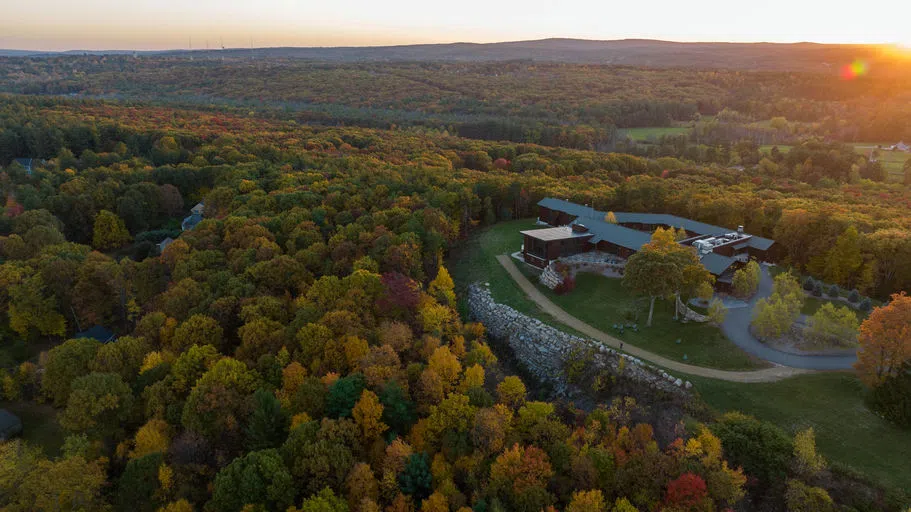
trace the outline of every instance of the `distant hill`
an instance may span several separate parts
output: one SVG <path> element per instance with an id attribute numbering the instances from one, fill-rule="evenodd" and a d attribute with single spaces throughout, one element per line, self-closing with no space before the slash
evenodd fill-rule
<path id="1" fill-rule="evenodd" d="M 777 43 L 733 43 L 701 42 L 687 43 L 639 39 L 611 40 L 607 41 L 572 39 L 544 39 L 538 40 L 481 44 L 473 43 L 433 44 L 372 47 L 283 47 L 271 48 L 150 52 L 135 52 L 139 54 L 153 54 L 178 56 L 191 54 L 195 57 L 256 58 L 286 58 L 346 62 L 369 61 L 487 61 L 522 60 L 660 67 L 685 67 L 769 70 L 822 71 L 850 62 L 859 57 L 873 62 L 885 57 L 887 47 L 874 45 L 839 45 L 808 43 L 781 44 Z M 12 56 L 78 54 L 115 54 L 134 53 L 129 51 L 74 51 L 59 53 L 25 52 L 13 50 L 0 50 L 0 55 Z"/>

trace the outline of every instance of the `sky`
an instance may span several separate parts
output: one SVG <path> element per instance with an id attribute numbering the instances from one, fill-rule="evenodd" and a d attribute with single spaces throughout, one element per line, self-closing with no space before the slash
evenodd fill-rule
<path id="1" fill-rule="evenodd" d="M 0 11 L 0 48 L 37 50 L 102 49 L 141 50 L 218 47 L 331 46 L 367 46 L 424 43 L 512 41 L 556 37 L 595 39 L 643 38 L 685 41 L 868 43 L 896 43 L 911 47 L 911 0 L 822 1 L 814 0 L 463 0 L 445 2 L 429 0 L 6 0 Z"/>

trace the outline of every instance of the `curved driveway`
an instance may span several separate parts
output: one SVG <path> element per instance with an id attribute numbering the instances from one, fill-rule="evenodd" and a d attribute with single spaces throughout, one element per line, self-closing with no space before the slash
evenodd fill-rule
<path id="1" fill-rule="evenodd" d="M 755 371 L 726 371 L 681 363 L 647 351 L 625 342 L 591 326 L 571 315 L 544 296 L 518 269 L 509 255 L 501 255 L 496 258 L 528 297 L 544 311 L 562 323 L 597 341 L 619 350 L 621 346 L 624 352 L 672 371 L 733 382 L 749 383 L 762 382 L 772 382 L 808 372 L 809 370 L 783 366 L 779 366 Z"/>
<path id="2" fill-rule="evenodd" d="M 857 361 L 856 353 L 844 355 L 801 355 L 784 352 L 773 348 L 761 342 L 752 335 L 749 328 L 752 318 L 753 308 L 758 300 L 771 295 L 773 286 L 773 280 L 769 273 L 766 265 L 761 265 L 761 277 L 758 291 L 750 301 L 738 307 L 730 307 L 721 328 L 726 337 L 747 353 L 773 363 L 794 368 L 814 370 L 842 370 L 851 369 L 853 364 Z"/>

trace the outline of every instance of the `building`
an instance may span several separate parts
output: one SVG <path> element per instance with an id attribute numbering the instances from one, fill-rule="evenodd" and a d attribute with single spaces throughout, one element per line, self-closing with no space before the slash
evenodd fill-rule
<path id="1" fill-rule="evenodd" d="M 22 432 L 22 422 L 17 416 L 5 409 L 0 409 L 0 441 L 6 441 L 18 435 Z"/>
<path id="2" fill-rule="evenodd" d="M 191 214 L 182 221 L 181 227 L 182 231 L 192 230 L 197 224 L 203 220 L 204 214 L 204 202 L 201 201 L 191 208 L 190 212 Z"/>
<path id="3" fill-rule="evenodd" d="M 15 158 L 12 162 L 18 164 L 24 168 L 27 174 L 27 175 L 31 175 L 33 171 L 33 166 L 37 165 L 40 162 L 36 159 L 30 158 Z"/>
<path id="4" fill-rule="evenodd" d="M 74 338 L 80 339 L 85 338 L 94 339 L 103 343 L 107 343 L 115 340 L 116 336 L 115 333 L 104 327 L 99 325 L 95 325 L 87 330 L 75 334 Z"/>
<path id="5" fill-rule="evenodd" d="M 910 146 L 902 141 L 899 142 L 893 145 L 888 148 L 891 152 L 892 151 L 911 152 L 911 146 Z"/>
<path id="6" fill-rule="evenodd" d="M 753 257 L 760 260 L 769 260 L 775 241 L 745 233 L 742 226 L 734 230 L 668 214 L 621 212 L 614 212 L 615 223 L 606 221 L 607 212 L 598 211 L 591 207 L 553 198 L 545 198 L 539 202 L 539 221 L 553 227 L 524 231 L 523 260 L 542 269 L 552 261 L 561 257 L 596 250 L 627 258 L 636 252 L 651 239 L 651 234 L 659 227 L 683 229 L 687 236 L 679 243 L 694 247 L 703 264 L 721 284 L 730 284 L 735 269 Z"/>
<path id="7" fill-rule="evenodd" d="M 165 249 L 174 241 L 171 237 L 167 237 L 156 245 L 158 250 L 158 254 L 162 254 Z"/>
<path id="8" fill-rule="evenodd" d="M 191 208 L 191 214 L 194 214 L 202 216 L 204 215 L 204 203 L 205 202 L 201 201 L 200 202 L 195 205 L 195 206 Z"/>

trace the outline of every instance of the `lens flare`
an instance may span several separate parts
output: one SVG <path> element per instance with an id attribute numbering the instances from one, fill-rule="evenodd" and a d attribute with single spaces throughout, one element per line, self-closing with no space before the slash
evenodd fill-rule
<path id="1" fill-rule="evenodd" d="M 848 80 L 852 80 L 867 74 L 869 70 L 869 66 L 866 61 L 858 59 L 851 63 L 842 66 L 840 72 L 842 79 Z"/>

